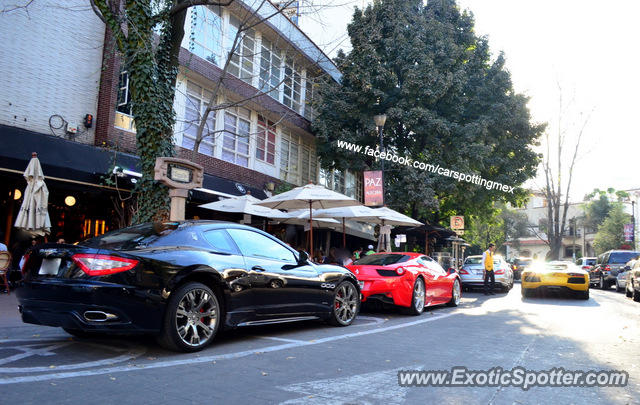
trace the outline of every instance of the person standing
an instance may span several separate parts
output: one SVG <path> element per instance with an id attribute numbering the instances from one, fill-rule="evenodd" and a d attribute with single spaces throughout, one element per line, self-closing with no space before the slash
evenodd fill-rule
<path id="1" fill-rule="evenodd" d="M 368 245 L 368 251 L 363 254 L 366 256 L 367 256 L 375 253 L 373 245 Z"/>
<path id="2" fill-rule="evenodd" d="M 482 260 L 484 268 L 484 295 L 494 295 L 495 276 L 494 271 L 494 266 L 493 255 L 496 249 L 496 244 L 490 243 L 487 250 L 483 253 Z"/>

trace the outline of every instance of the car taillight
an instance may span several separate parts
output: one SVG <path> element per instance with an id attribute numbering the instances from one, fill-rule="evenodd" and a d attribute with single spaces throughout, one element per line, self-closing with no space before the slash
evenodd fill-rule
<path id="1" fill-rule="evenodd" d="M 495 274 L 504 274 L 504 269 L 497 269 L 495 272 Z"/>
<path id="2" fill-rule="evenodd" d="M 405 273 L 406 269 L 404 267 L 400 266 L 401 267 L 396 268 L 396 273 L 399 275 L 403 275 Z"/>
<path id="3" fill-rule="evenodd" d="M 31 253 L 31 251 L 29 251 L 24 255 L 21 268 L 21 272 L 24 277 L 26 265 L 30 257 Z"/>
<path id="4" fill-rule="evenodd" d="M 589 270 L 591 266 L 585 265 L 583 265 L 582 268 L 584 270 Z"/>
<path id="5" fill-rule="evenodd" d="M 460 269 L 459 273 L 462 274 L 470 274 L 464 269 Z"/>
<path id="6" fill-rule="evenodd" d="M 584 276 L 584 274 L 578 273 L 568 273 L 568 276 L 575 277 L 580 277 Z"/>
<path id="7" fill-rule="evenodd" d="M 137 260 L 108 255 L 94 254 L 76 254 L 72 256 L 72 260 L 87 274 L 91 276 L 99 276 L 108 275 L 129 270 L 133 268 L 138 264 Z"/>

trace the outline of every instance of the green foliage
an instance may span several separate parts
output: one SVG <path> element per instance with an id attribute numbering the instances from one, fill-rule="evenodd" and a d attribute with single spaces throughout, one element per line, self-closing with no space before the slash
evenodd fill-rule
<path id="1" fill-rule="evenodd" d="M 136 127 L 136 152 L 140 158 L 142 178 L 138 181 L 135 188 L 138 198 L 138 209 L 133 219 L 134 223 L 162 220 L 168 218 L 169 206 L 168 187 L 154 182 L 154 170 L 156 158 L 163 156 L 172 156 L 174 152 L 172 141 L 175 118 L 173 108 L 178 61 L 179 45 L 182 39 L 185 11 L 172 16 L 168 11 L 173 5 L 173 1 L 129 0 L 123 2 L 123 8 L 116 10 L 106 1 L 97 0 L 96 4 L 112 33 L 115 45 L 129 74 L 129 89 L 131 94 L 132 110 Z"/>
<path id="2" fill-rule="evenodd" d="M 596 188 L 593 192 L 585 196 L 585 201 L 589 201 L 584 205 L 585 215 L 585 225 L 595 230 L 604 222 L 615 204 L 614 200 L 620 202 L 630 197 L 627 192 L 610 188 L 606 191 L 600 190 Z"/>
<path id="3" fill-rule="evenodd" d="M 513 248 L 518 248 L 518 238 L 530 235 L 528 219 L 524 213 L 509 208 L 503 204 L 494 204 L 491 214 L 484 216 L 480 216 L 474 215 L 466 217 L 467 230 L 464 236 L 465 240 L 472 245 L 468 250 L 469 254 L 475 254 L 480 253 L 486 249 L 489 243 L 494 242 L 501 253 L 506 254 L 506 248 L 503 244 L 508 241 Z"/>
<path id="4" fill-rule="evenodd" d="M 594 247 L 596 251 L 596 254 L 600 254 L 608 250 L 620 248 L 625 242 L 624 239 L 624 225 L 630 223 L 631 219 L 630 215 L 624 212 L 621 202 L 617 202 L 612 204 L 612 206 L 606 218 L 600 226 L 594 240 Z"/>
<path id="5" fill-rule="evenodd" d="M 318 137 L 318 150 L 323 166 L 359 170 L 380 167 L 371 158 L 338 148 L 334 143 L 339 139 L 375 148 L 378 140 L 373 115 L 384 112 L 388 115 L 384 130 L 384 148 L 414 159 L 464 173 L 477 174 L 487 179 L 516 187 L 535 175 L 539 156 L 532 150 L 545 126 L 532 124 L 525 97 L 515 93 L 501 53 L 492 61 L 487 39 L 474 34 L 474 21 L 471 14 L 460 11 L 454 0 L 430 0 L 424 7 L 422 0 L 381 0 L 363 10 L 357 8 L 348 29 L 353 49 L 349 54 L 339 53 L 336 62 L 343 74 L 340 85 L 327 80 L 319 86 L 318 116 L 313 125 Z M 524 190 L 518 189 L 515 194 L 491 191 L 476 185 L 390 163 L 385 169 L 386 196 L 394 208 L 408 212 L 415 217 L 437 222 L 454 213 L 472 212 L 477 215 L 489 215 L 494 201 L 508 201 L 517 205 L 526 197 Z"/>

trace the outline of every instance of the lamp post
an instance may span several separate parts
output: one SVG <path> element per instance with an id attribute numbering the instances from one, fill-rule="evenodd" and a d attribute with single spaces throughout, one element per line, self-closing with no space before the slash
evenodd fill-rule
<path id="1" fill-rule="evenodd" d="M 378 131 L 379 136 L 380 148 L 380 153 L 384 152 L 383 139 L 383 128 L 385 124 L 387 118 L 386 114 L 379 114 L 374 116 L 374 121 Z M 382 187 L 383 205 L 384 203 L 384 159 L 380 159 L 381 161 L 381 167 Z"/>

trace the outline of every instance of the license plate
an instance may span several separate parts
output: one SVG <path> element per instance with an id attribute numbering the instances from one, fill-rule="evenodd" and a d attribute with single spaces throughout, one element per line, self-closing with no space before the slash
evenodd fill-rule
<path id="1" fill-rule="evenodd" d="M 359 284 L 361 290 L 364 289 L 365 283 L 364 281 L 358 281 L 358 285 Z"/>
<path id="2" fill-rule="evenodd" d="M 57 275 L 59 267 L 61 262 L 61 258 L 55 258 L 51 259 L 43 259 L 39 271 L 38 275 Z"/>
<path id="3" fill-rule="evenodd" d="M 475 274 L 478 275 L 483 275 L 484 272 L 482 271 L 476 271 Z"/>

